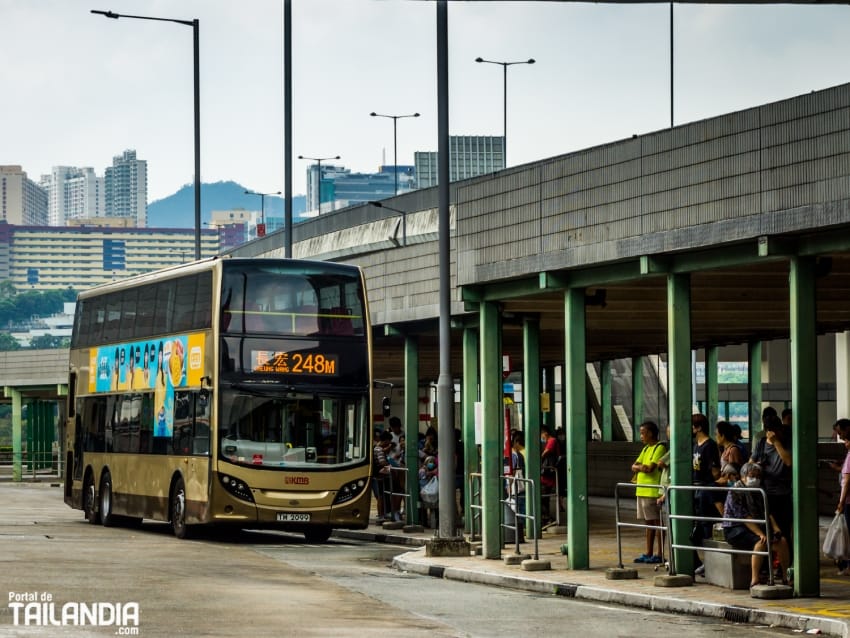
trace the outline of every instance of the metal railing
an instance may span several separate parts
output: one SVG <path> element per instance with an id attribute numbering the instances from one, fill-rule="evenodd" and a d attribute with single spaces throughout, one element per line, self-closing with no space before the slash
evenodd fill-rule
<path id="1" fill-rule="evenodd" d="M 539 546 L 537 518 L 537 508 L 536 487 L 534 479 L 522 478 L 511 475 L 502 475 L 501 478 L 505 481 L 507 488 L 507 497 L 499 500 L 503 507 L 509 507 L 514 513 L 514 524 L 515 554 L 520 555 L 520 529 L 528 527 L 527 523 L 530 521 L 534 546 L 534 559 L 539 560 Z M 519 500 L 522 496 L 526 506 L 526 512 L 520 513 Z M 503 521 L 500 526 L 507 529 L 511 529 L 510 525 Z M 531 515 L 527 510 L 529 502 L 531 506 Z M 523 491 L 519 492 L 519 487 L 523 485 Z"/>
<path id="2" fill-rule="evenodd" d="M 615 514 L 616 536 L 618 559 L 618 567 L 622 569 L 624 566 L 622 558 L 621 528 L 625 527 L 649 530 L 655 530 L 662 534 L 662 539 L 666 538 L 666 548 L 672 570 L 672 556 L 671 537 L 669 533 L 669 523 L 665 525 L 663 512 L 658 513 L 662 524 L 658 525 L 649 525 L 645 523 L 625 522 L 620 520 L 620 492 L 621 488 L 628 488 L 635 492 L 637 488 L 657 488 L 661 494 L 666 494 L 665 487 L 659 484 L 616 483 L 615 488 Z M 664 561 L 663 549 L 664 547 L 664 540 L 662 540 L 662 565 Z"/>
<path id="3" fill-rule="evenodd" d="M 407 475 L 408 469 L 406 466 L 396 466 L 390 465 L 388 478 L 389 488 L 384 491 L 384 496 L 389 500 L 390 512 L 390 516 L 392 513 L 392 501 L 393 497 L 402 497 L 405 507 L 405 517 L 412 522 L 411 499 L 407 486 L 409 482 Z M 399 487 L 399 490 L 403 484 L 406 490 L 401 492 L 395 490 Z M 397 474 L 401 475 L 401 479 L 394 478 Z"/>
<path id="4" fill-rule="evenodd" d="M 520 521 L 522 521 L 522 527 L 527 527 L 527 522 L 530 521 L 534 543 L 534 560 L 539 559 L 539 539 L 538 532 L 537 491 L 536 482 L 532 479 L 520 478 L 510 475 L 501 475 L 500 477 L 507 485 L 507 497 L 500 499 L 500 504 L 504 507 L 511 507 L 515 514 L 513 527 L 501 521 L 500 527 L 514 530 L 515 550 L 519 555 Z M 469 473 L 468 478 L 468 484 L 471 516 L 470 527 L 470 541 L 476 541 L 481 539 L 483 509 L 481 488 L 482 478 L 482 473 Z M 520 513 L 516 501 L 512 500 L 512 495 L 516 494 L 516 486 L 521 483 L 525 486 L 524 498 L 527 506 L 531 503 L 531 512 Z"/>
<path id="5" fill-rule="evenodd" d="M 761 488 L 729 486 L 696 486 L 692 485 L 666 486 L 651 484 L 617 483 L 615 487 L 615 514 L 618 560 L 618 567 L 623 568 L 620 528 L 627 527 L 658 530 L 666 536 L 667 541 L 665 545 L 668 553 L 669 573 L 675 575 L 676 571 L 674 550 L 687 550 L 733 554 L 758 555 L 768 558 L 768 585 L 774 585 L 774 571 L 770 562 L 772 555 L 771 549 L 773 533 L 771 529 L 769 507 L 766 492 Z M 708 516 L 677 514 L 670 513 L 669 506 L 671 495 L 678 491 L 683 492 L 712 491 L 721 492 L 748 492 L 761 494 L 764 507 L 764 518 L 751 518 L 743 519 L 721 516 Z M 706 523 L 727 522 L 744 524 L 751 523 L 765 526 L 766 550 L 747 550 L 679 543 L 674 536 L 674 527 L 670 522 L 676 520 L 687 520 L 696 523 Z M 658 489 L 660 494 L 664 495 L 666 505 L 660 513 L 662 524 L 657 526 L 640 523 L 628 523 L 620 520 L 620 511 L 619 496 L 621 488 L 637 489 L 638 487 Z"/>
<path id="6" fill-rule="evenodd" d="M 761 494 L 764 507 L 764 519 L 753 518 L 741 519 L 720 516 L 716 517 L 674 514 L 668 514 L 669 520 L 688 520 L 696 522 L 714 522 L 752 523 L 765 526 L 766 547 L 763 551 L 716 547 L 690 545 L 671 541 L 671 549 L 695 550 L 700 549 L 706 552 L 712 552 L 730 554 L 760 555 L 767 558 L 769 585 L 774 585 L 774 571 L 771 562 L 772 551 L 771 550 L 773 533 L 771 527 L 768 501 L 766 493 L 762 488 L 738 487 L 692 486 L 694 485 L 678 486 L 671 485 L 667 489 L 667 494 L 671 495 L 677 491 L 688 492 L 706 491 L 725 492 L 747 492 Z M 671 561 L 671 575 L 675 573 L 675 564 Z"/>
<path id="7" fill-rule="evenodd" d="M 468 478 L 470 510 L 471 511 L 470 532 L 470 541 L 474 541 L 481 540 L 481 531 L 483 524 L 482 520 L 483 506 L 481 503 L 481 491 L 482 477 L 481 473 L 469 473 Z"/>

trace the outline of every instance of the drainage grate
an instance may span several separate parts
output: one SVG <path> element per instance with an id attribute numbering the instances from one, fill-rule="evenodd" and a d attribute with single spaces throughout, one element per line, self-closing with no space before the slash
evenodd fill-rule
<path id="1" fill-rule="evenodd" d="M 554 587 L 554 594 L 557 596 L 569 597 L 570 598 L 575 598 L 578 589 L 578 585 L 564 584 L 556 584 Z"/>
<path id="2" fill-rule="evenodd" d="M 444 575 L 445 567 L 439 566 L 435 566 L 431 565 L 433 566 L 429 566 L 428 575 L 434 577 L 439 578 L 443 578 Z"/>
<path id="3" fill-rule="evenodd" d="M 750 620 L 751 609 L 742 607 L 736 607 L 728 606 L 724 608 L 724 619 L 728 621 L 742 623 L 748 623 Z"/>

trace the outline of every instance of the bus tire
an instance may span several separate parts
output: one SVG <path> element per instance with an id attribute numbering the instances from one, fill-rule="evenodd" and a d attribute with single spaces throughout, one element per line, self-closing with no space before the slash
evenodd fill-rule
<path id="1" fill-rule="evenodd" d="M 177 538 L 182 539 L 190 538 L 189 527 L 186 522 L 186 499 L 185 484 L 183 479 L 179 477 L 176 481 L 172 490 L 170 506 L 170 515 L 172 531 Z"/>
<path id="2" fill-rule="evenodd" d="M 92 475 L 88 473 L 84 482 L 83 493 L 83 508 L 85 517 L 88 522 L 93 525 L 100 523 L 100 518 L 96 503 L 97 501 L 94 485 L 94 480 Z"/>
<path id="3" fill-rule="evenodd" d="M 104 527 L 112 527 L 116 525 L 117 521 L 117 517 L 112 514 L 112 486 L 110 473 L 106 471 L 101 480 L 100 495 L 100 516 L 101 522 Z"/>
<path id="4" fill-rule="evenodd" d="M 304 529 L 305 540 L 310 543 L 326 543 L 329 539 L 333 529 L 329 526 L 315 526 Z"/>

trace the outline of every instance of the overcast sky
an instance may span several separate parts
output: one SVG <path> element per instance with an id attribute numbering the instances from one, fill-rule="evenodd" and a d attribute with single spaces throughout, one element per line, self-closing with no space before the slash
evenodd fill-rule
<path id="1" fill-rule="evenodd" d="M 150 202 L 169 195 L 193 180 L 192 29 L 183 25 L 126 19 L 112 20 L 91 14 L 89 9 L 200 21 L 201 172 L 204 183 L 231 179 L 259 192 L 284 190 L 282 0 L 0 0 L 0 164 L 20 164 L 35 182 L 54 165 L 91 166 L 100 174 L 123 149 L 134 148 L 148 162 Z M 502 135 L 502 67 L 474 62 L 476 56 L 503 62 L 536 58 L 537 64 L 511 67 L 508 72 L 508 164 L 519 164 L 667 127 L 670 121 L 669 4 L 615 4 L 493 1 L 449 3 L 450 131 L 452 135 Z M 338 163 L 358 172 L 375 172 L 381 163 L 393 164 L 392 120 L 368 117 L 371 111 L 388 114 L 422 113 L 420 118 L 398 121 L 398 164 L 412 164 L 414 150 L 437 150 L 436 75 L 436 5 L 432 2 L 409 0 L 293 0 L 293 194 L 304 194 L 306 163 L 295 156 L 342 156 Z M 850 81 L 850 6 L 675 5 L 675 122 L 684 123 Z"/>

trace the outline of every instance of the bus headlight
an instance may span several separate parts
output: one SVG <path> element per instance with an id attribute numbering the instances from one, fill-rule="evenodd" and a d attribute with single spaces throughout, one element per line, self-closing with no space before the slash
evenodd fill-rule
<path id="1" fill-rule="evenodd" d="M 227 492 L 236 497 L 242 500 L 248 501 L 253 503 L 254 499 L 251 490 L 247 484 L 240 479 L 224 474 L 219 474 L 219 478 L 220 482 Z"/>
<path id="2" fill-rule="evenodd" d="M 334 505 L 344 503 L 354 499 L 362 493 L 368 484 L 366 479 L 362 478 L 345 483 L 340 487 L 334 500 Z"/>

